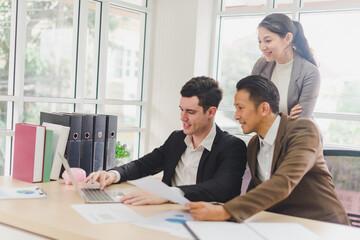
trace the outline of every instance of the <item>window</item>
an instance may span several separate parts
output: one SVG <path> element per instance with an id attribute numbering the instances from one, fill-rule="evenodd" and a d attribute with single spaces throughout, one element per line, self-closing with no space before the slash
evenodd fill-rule
<path id="1" fill-rule="evenodd" d="M 91 99 L 96 99 L 97 95 L 96 91 L 97 83 L 98 70 L 97 66 L 98 66 L 99 51 L 98 47 L 100 43 L 99 34 L 99 29 L 101 9 L 101 3 L 94 1 L 88 1 L 88 11 L 87 28 L 86 51 L 86 57 L 85 72 L 84 70 L 85 76 L 84 97 Z"/>
<path id="2" fill-rule="evenodd" d="M 314 112 L 314 116 L 323 134 L 325 145 L 336 145 L 354 147 L 360 147 L 360 108 L 359 104 L 360 86 L 359 53 L 356 42 L 360 35 L 360 30 L 355 27 L 354 23 L 360 21 L 360 1 L 314 0 L 292 1 L 288 0 L 260 1 L 222 0 L 221 9 L 216 16 L 219 20 L 220 26 L 218 48 L 216 76 L 224 90 L 224 98 L 217 119 L 219 125 L 235 134 L 242 134 L 240 126 L 234 119 L 233 97 L 236 90 L 235 85 L 238 80 L 250 74 L 255 61 L 261 56 L 257 41 L 257 27 L 262 18 L 271 13 L 280 12 L 286 14 L 293 19 L 301 22 L 310 46 L 313 50 L 320 65 L 319 69 L 321 76 L 321 89 Z"/>
<path id="3" fill-rule="evenodd" d="M 149 31 L 145 31 L 149 10 L 146 0 L 127 1 L 107 0 L 26 0 L 22 1 L 8 0 L 2 0 L 0 5 L 0 175 L 11 175 L 12 149 L 15 123 L 22 122 L 39 124 L 40 111 L 55 112 L 74 112 L 109 114 L 118 115 L 118 128 L 117 141 L 127 145 L 127 150 L 131 151 L 131 158 L 135 159 L 139 157 L 145 135 L 144 124 L 141 117 L 146 113 L 146 102 L 143 92 L 147 90 L 143 86 L 147 79 L 144 73 L 148 64 L 145 57 L 148 46 L 147 42 Z M 132 63 L 127 67 L 126 62 Z"/>
<path id="4" fill-rule="evenodd" d="M 233 11 L 238 11 L 244 9 L 262 9 L 266 8 L 267 2 L 267 0 L 225 0 L 222 2 L 223 6 L 223 10 L 228 12 Z"/>
<path id="5" fill-rule="evenodd" d="M 142 75 L 138 75 L 137 77 L 130 75 L 130 71 L 134 71 L 142 68 L 141 64 L 136 65 L 131 65 L 131 62 L 134 62 L 136 57 L 132 52 L 139 52 L 143 47 L 144 42 L 145 14 L 143 13 L 131 11 L 111 5 L 110 8 L 108 41 L 108 53 L 107 82 L 106 97 L 110 99 L 129 100 L 140 100 L 142 90 L 141 86 L 142 82 Z M 122 64 L 117 63 L 118 53 L 121 53 L 122 61 L 126 66 L 126 74 L 116 74 L 115 70 L 121 66 Z"/>
<path id="6" fill-rule="evenodd" d="M 0 47 L 0 95 L 8 95 L 8 89 L 9 65 L 10 43 L 10 34 L 11 28 L 10 30 L 11 20 L 11 0 L 3 1 L 0 4 Z M 2 108 L 1 106 L 1 110 L 5 110 Z M 1 112 L 4 113 L 4 111 Z"/>
<path id="7" fill-rule="evenodd" d="M 10 99 L 13 92 L 12 84 L 9 80 L 10 72 L 9 60 L 10 54 L 10 49 L 12 45 L 10 40 L 11 36 L 11 21 L 12 17 L 11 4 L 11 0 L 4 0 L 0 2 L 0 175 L 4 175 L 5 169 L 7 167 L 5 161 L 6 156 L 10 156 L 11 148 L 8 146 L 11 142 L 10 132 L 7 130 L 11 123 L 10 119 L 11 117 L 12 99 Z"/>
<path id="8" fill-rule="evenodd" d="M 349 145 L 360 146 L 360 119 L 354 120 L 349 118 L 353 115 L 360 117 L 360 105 L 355 103 L 360 102 L 360 69 L 355 66 L 360 64 L 360 60 L 356 58 L 360 51 L 355 45 L 360 36 L 360 29 L 345 26 L 353 26 L 353 23 L 360 20 L 360 11 L 354 11 L 338 12 L 334 11 L 325 13 L 304 13 L 300 14 L 300 20 L 307 32 L 308 39 L 312 44 L 312 48 L 316 51 L 316 55 L 319 56 L 320 67 L 319 68 L 322 78 L 322 84 L 320 93 L 315 110 L 317 112 L 333 113 L 335 118 L 317 118 L 324 135 L 324 140 L 332 144 Z M 318 28 L 321 28 L 322 34 L 319 34 Z"/>
<path id="9" fill-rule="evenodd" d="M 75 38 L 74 33 L 74 21 L 73 17 L 74 7 L 74 1 L 50 1 L 28 0 L 27 3 L 25 54 L 24 96 L 49 97 L 64 97 L 68 98 L 74 97 L 74 90 L 75 84 L 74 80 L 71 76 L 74 63 L 72 58 L 73 44 Z"/>

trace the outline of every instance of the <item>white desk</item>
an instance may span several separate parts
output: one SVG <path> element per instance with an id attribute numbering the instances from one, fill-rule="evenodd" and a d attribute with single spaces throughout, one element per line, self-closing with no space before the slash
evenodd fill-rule
<path id="1" fill-rule="evenodd" d="M 360 230 L 359 228 L 338 224 L 324 222 L 302 218 L 267 212 L 264 211 L 257 214 L 246 220 L 246 222 L 261 222 L 284 223 L 284 222 L 291 223 L 298 223 L 302 225 L 320 236 L 325 240 L 351 240 L 360 239 Z"/>
<path id="2" fill-rule="evenodd" d="M 154 239 L 158 240 L 167 239 L 181 239 L 167 233 L 137 226 L 129 223 L 114 223 L 93 225 L 76 212 L 71 206 L 73 204 L 82 204 L 84 203 L 72 186 L 64 185 L 62 181 L 55 181 L 48 183 L 39 183 L 35 184 L 43 189 L 47 195 L 47 199 L 11 200 L 0 200 L 0 222 L 4 224 L 28 231 L 48 238 L 73 240 L 80 239 L 120 239 Z M 246 220 L 249 222 L 296 222 L 301 224 L 326 239 L 360 239 L 360 229 L 336 224 L 333 224 L 265 212 L 261 212 Z M 165 204 L 161 205 L 129 207 L 146 218 L 147 217 L 163 213 L 167 211 L 174 210 L 186 211 L 186 207 L 176 204 Z M 16 187 L 31 186 L 32 184 L 13 179 L 10 177 L 0 177 L 0 186 L 5 187 Z M 126 183 L 111 185 L 110 188 L 120 188 L 125 194 L 137 189 L 133 186 Z"/>

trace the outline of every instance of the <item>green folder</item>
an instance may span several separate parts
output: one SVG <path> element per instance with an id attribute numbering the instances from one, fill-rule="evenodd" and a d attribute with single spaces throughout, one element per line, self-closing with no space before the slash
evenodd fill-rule
<path id="1" fill-rule="evenodd" d="M 46 129 L 45 151 L 44 156 L 43 178 L 43 182 L 50 182 L 50 175 L 52 167 L 53 159 L 53 130 L 50 130 Z"/>

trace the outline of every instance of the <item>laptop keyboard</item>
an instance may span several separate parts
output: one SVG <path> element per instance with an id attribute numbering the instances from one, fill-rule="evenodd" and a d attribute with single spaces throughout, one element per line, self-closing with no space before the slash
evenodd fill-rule
<path id="1" fill-rule="evenodd" d="M 89 201 L 94 202 L 115 202 L 113 198 L 112 198 L 104 191 L 97 189 L 81 189 L 82 191 L 88 199 Z"/>

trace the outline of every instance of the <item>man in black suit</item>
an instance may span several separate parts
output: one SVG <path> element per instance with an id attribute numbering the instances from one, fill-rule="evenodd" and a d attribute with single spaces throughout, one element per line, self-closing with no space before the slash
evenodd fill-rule
<path id="1" fill-rule="evenodd" d="M 193 78 L 184 85 L 181 90 L 180 108 L 183 125 L 183 130 L 173 132 L 161 147 L 155 149 L 150 153 L 137 160 L 111 170 L 94 172 L 87 177 L 86 182 L 100 182 L 101 189 L 108 185 L 136 179 L 164 171 L 162 181 L 172 187 L 173 191 L 178 191 L 191 201 L 206 201 L 225 202 L 240 194 L 242 179 L 246 163 L 246 145 L 242 140 L 222 130 L 215 124 L 214 119 L 217 109 L 222 98 L 222 90 L 214 79 L 202 76 Z M 138 191 L 124 196 L 121 201 L 126 204 L 138 205 L 151 204 L 161 204 L 169 201 L 146 191 Z"/>

